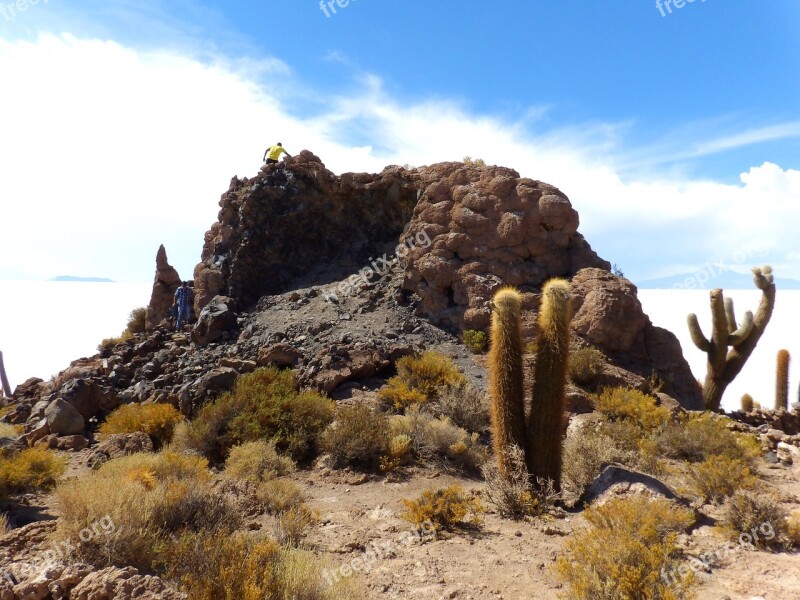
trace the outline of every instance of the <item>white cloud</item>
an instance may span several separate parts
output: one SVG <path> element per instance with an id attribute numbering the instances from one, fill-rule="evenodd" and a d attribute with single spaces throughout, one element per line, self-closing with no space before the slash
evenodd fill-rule
<path id="1" fill-rule="evenodd" d="M 379 171 L 387 164 L 425 164 L 471 156 L 518 169 L 521 174 L 552 183 L 568 194 L 581 215 L 581 230 L 605 258 L 620 263 L 631 277 L 655 276 L 677 265 L 699 265 L 744 246 L 771 248 L 768 258 L 780 269 L 779 275 L 800 277 L 800 269 L 788 253 L 797 251 L 792 225 L 800 216 L 800 172 L 767 163 L 751 168 L 736 185 L 690 178 L 637 174 L 622 168 L 622 156 L 636 153 L 621 141 L 632 123 L 596 123 L 537 131 L 537 117 L 545 108 L 531 108 L 518 123 L 471 113 L 450 99 L 423 99 L 410 106 L 387 96 L 378 77 L 367 75 L 324 103 L 278 58 L 222 60 L 207 64 L 173 51 L 139 51 L 111 42 L 62 36 L 44 36 L 33 42 L 0 42 L 0 71 L 3 75 L 0 197 L 3 203 L 4 243 L 13 250 L 17 264 L 2 271 L 25 271 L 40 276 L 68 273 L 111 276 L 124 279 L 149 279 L 157 244 L 165 243 L 172 262 L 188 276 L 199 258 L 203 233 L 216 218 L 217 201 L 232 175 L 251 176 L 257 172 L 265 145 L 281 139 L 291 153 L 308 147 L 334 171 Z M 730 143 L 708 142 L 709 151 L 764 138 L 747 132 Z M 315 115 L 298 115 L 297 106 L 319 106 Z"/>

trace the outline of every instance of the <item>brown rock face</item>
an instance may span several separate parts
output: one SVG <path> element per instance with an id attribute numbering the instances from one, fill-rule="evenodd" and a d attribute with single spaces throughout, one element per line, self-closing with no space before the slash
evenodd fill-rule
<path id="1" fill-rule="evenodd" d="M 656 374 L 664 382 L 663 391 L 680 400 L 682 407 L 692 410 L 702 410 L 703 404 L 699 387 L 683 355 L 680 344 L 674 334 L 664 329 L 653 326 L 642 308 L 637 296 L 637 288 L 629 281 L 601 269 L 587 268 L 576 273 L 572 280 L 573 302 L 575 313 L 571 324 L 572 330 L 585 340 L 598 348 L 625 368 L 646 377 Z"/>
<path id="2" fill-rule="evenodd" d="M 404 289 L 414 292 L 421 298 L 417 312 L 439 324 L 461 329 L 486 329 L 490 320 L 489 300 L 500 285 L 515 285 L 524 292 L 535 292 L 548 279 L 555 276 L 570 276 L 583 267 L 611 268 L 609 264 L 598 257 L 577 230 L 579 220 L 567 197 L 556 188 L 541 182 L 522 178 L 513 170 L 499 167 L 479 168 L 457 163 L 444 163 L 417 170 L 416 177 L 421 196 L 412 219 L 402 239 L 410 248 L 406 259 Z"/>
<path id="3" fill-rule="evenodd" d="M 219 219 L 206 234 L 201 260 L 195 269 L 196 313 L 216 295 L 235 297 L 242 307 L 252 306 L 262 295 L 283 292 L 294 282 L 302 280 L 308 285 L 328 283 L 355 272 L 383 253 L 392 250 L 410 217 L 417 198 L 416 189 L 409 172 L 400 167 L 390 167 L 376 175 L 347 173 L 338 178 L 312 153 L 304 150 L 296 157 L 286 158 L 281 169 L 276 165 L 265 166 L 256 178 L 240 180 L 234 177 L 228 191 L 221 197 Z"/>
<path id="4" fill-rule="evenodd" d="M 165 248 L 162 244 L 157 252 L 156 263 L 156 271 L 150 303 L 147 308 L 146 321 L 146 330 L 149 331 L 155 328 L 160 322 L 168 317 L 169 308 L 172 304 L 175 291 L 182 284 L 178 273 L 168 262 Z"/>

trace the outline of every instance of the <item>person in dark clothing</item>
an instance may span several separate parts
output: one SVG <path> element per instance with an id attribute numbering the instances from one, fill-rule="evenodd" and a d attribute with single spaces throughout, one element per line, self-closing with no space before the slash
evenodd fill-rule
<path id="1" fill-rule="evenodd" d="M 177 309 L 176 331 L 180 331 L 183 325 L 189 321 L 191 313 L 191 309 L 194 298 L 194 292 L 192 288 L 188 286 L 188 281 L 183 281 L 181 286 L 175 291 L 173 307 L 174 305 Z"/>

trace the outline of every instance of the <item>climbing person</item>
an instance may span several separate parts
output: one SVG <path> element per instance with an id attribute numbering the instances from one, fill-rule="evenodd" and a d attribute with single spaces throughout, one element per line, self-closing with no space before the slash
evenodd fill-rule
<path id="1" fill-rule="evenodd" d="M 176 291 L 174 295 L 174 305 L 177 309 L 176 331 L 180 331 L 183 324 L 189 321 L 194 295 L 193 289 L 188 286 L 189 281 L 183 281 L 181 285 Z"/>
<path id="2" fill-rule="evenodd" d="M 285 153 L 288 157 L 292 156 L 282 147 L 282 143 L 279 142 L 275 145 L 270 147 L 265 151 L 264 158 L 264 162 L 269 165 L 270 164 L 277 164 L 279 159 L 280 155 Z"/>

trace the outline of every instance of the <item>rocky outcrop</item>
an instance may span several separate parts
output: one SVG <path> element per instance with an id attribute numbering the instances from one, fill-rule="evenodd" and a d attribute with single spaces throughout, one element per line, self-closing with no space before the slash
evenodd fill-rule
<path id="1" fill-rule="evenodd" d="M 85 427 L 85 422 L 84 418 L 78 410 L 72 405 L 60 398 L 57 398 L 48 405 L 45 411 L 45 418 L 49 427 L 50 433 L 69 436 L 82 434 Z"/>
<path id="2" fill-rule="evenodd" d="M 556 188 L 542 182 L 522 178 L 513 170 L 500 167 L 479 168 L 458 163 L 444 163 L 418 170 L 415 179 L 420 190 L 420 199 L 408 228 L 401 239 L 406 248 L 404 289 L 419 295 L 418 313 L 439 324 L 460 329 L 486 329 L 490 321 L 490 299 L 501 285 L 514 285 L 524 292 L 536 292 L 547 279 L 556 276 L 570 276 L 583 267 L 598 267 L 609 269 L 611 265 L 597 256 L 577 231 L 579 220 L 567 197 Z"/>
<path id="3" fill-rule="evenodd" d="M 119 568 L 115 567 L 109 567 L 99 571 L 90 573 L 73 589 L 70 598 L 76 600 L 186 600 L 187 596 L 174 590 L 158 577 L 139 574 L 138 570 L 132 567 Z"/>
<path id="4" fill-rule="evenodd" d="M 156 272 L 150 301 L 147 308 L 145 330 L 152 330 L 168 317 L 169 309 L 173 302 L 174 294 L 181 282 L 178 272 L 168 262 L 165 246 L 161 245 L 158 250 L 156 258 Z"/>
<path id="5" fill-rule="evenodd" d="M 252 306 L 262 295 L 283 292 L 301 278 L 307 285 L 328 283 L 337 279 L 337 275 L 350 275 L 393 248 L 409 219 L 417 199 L 416 186 L 410 172 L 400 167 L 389 167 L 377 175 L 347 173 L 337 177 L 311 152 L 304 150 L 297 157 L 285 158 L 282 166 L 267 164 L 255 178 L 232 179 L 229 190 L 221 197 L 219 219 L 206 234 L 200 264 L 195 268 L 196 312 L 203 308 L 216 294 L 236 298 L 242 308 Z"/>
<path id="6" fill-rule="evenodd" d="M 674 334 L 664 329 L 653 326 L 643 309 L 637 297 L 637 288 L 629 281 L 602 269 L 588 268 L 577 272 L 572 280 L 574 316 L 571 325 L 573 331 L 590 344 L 598 348 L 624 368 L 647 378 L 656 375 L 663 383 L 663 391 L 680 400 L 681 406 L 691 410 L 702 410 L 703 405 L 699 387 L 682 353 L 681 346 Z"/>

